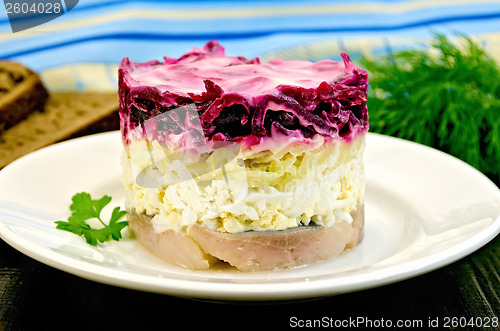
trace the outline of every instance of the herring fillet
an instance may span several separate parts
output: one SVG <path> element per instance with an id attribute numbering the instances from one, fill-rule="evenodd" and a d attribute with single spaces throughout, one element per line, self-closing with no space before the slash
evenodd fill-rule
<path id="1" fill-rule="evenodd" d="M 327 260 L 354 246 L 361 240 L 361 236 L 364 225 L 364 209 L 362 205 L 352 213 L 353 221 L 351 225 L 344 222 L 328 227 L 319 226 L 301 227 L 278 231 L 253 231 L 236 234 L 215 232 L 196 224 L 188 227 L 186 231 L 167 230 L 161 233 L 155 233 L 148 216 L 131 211 L 129 220 L 131 228 L 135 235 L 147 249 L 159 257 L 173 264 L 186 268 L 197 270 L 207 270 L 212 265 L 222 260 L 242 271 L 257 271 L 290 268 Z"/>
<path id="2" fill-rule="evenodd" d="M 156 256 L 175 265 L 194 270 L 204 270 L 208 268 L 217 261 L 213 256 L 206 254 L 194 240 L 185 233 L 172 230 L 168 230 L 161 233 L 156 233 L 151 223 L 151 218 L 145 215 L 132 212 L 129 215 L 129 225 L 135 236 L 142 244 L 145 247 Z"/>

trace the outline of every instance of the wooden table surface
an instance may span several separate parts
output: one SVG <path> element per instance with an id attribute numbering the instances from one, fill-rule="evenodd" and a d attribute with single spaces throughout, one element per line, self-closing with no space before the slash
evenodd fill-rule
<path id="1" fill-rule="evenodd" d="M 498 235 L 494 240 L 474 253 L 450 265 L 414 278 L 377 288 L 335 296 L 301 301 L 279 302 L 210 302 L 142 292 L 96 283 L 47 266 L 22 254 L 0 240 L 0 330 L 52 330 L 56 329 L 73 330 L 128 330 L 133 329 L 148 330 L 154 326 L 163 326 L 165 330 L 178 330 L 180 326 L 203 327 L 217 326 L 217 330 L 229 330 L 264 327 L 276 330 L 297 328 L 308 323 L 320 323 L 322 327 L 341 325 L 355 327 L 395 326 L 398 321 L 427 329 L 429 324 L 454 329 L 499 329 L 498 320 L 500 309 L 500 239 Z M 476 325 L 489 323 L 490 328 L 471 327 L 471 317 Z M 468 327 L 459 327 L 461 322 L 463 326 L 466 320 Z"/>

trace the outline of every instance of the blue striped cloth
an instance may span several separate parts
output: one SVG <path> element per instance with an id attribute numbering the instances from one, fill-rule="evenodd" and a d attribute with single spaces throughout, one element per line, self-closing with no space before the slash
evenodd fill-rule
<path id="1" fill-rule="evenodd" d="M 121 59 L 126 56 L 135 61 L 159 60 L 165 55 L 176 57 L 195 46 L 201 47 L 208 40 L 217 39 L 225 46 L 227 54 L 268 59 L 275 57 L 312 60 L 326 58 L 339 59 L 341 49 L 347 50 L 354 60 L 361 55 L 370 56 L 388 52 L 401 47 L 418 47 L 436 32 L 448 35 L 465 34 L 479 40 L 494 57 L 500 61 L 500 2 L 483 0 L 399 1 L 380 0 L 376 1 L 356 0 L 350 1 L 179 1 L 80 0 L 76 7 L 59 18 L 34 28 L 13 33 L 5 9 L 0 7 L 0 58 L 18 61 L 39 72 L 50 89 L 116 90 L 116 68 Z"/>

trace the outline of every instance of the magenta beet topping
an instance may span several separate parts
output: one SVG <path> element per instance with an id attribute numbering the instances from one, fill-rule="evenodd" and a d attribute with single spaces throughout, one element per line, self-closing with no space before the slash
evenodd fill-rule
<path id="1" fill-rule="evenodd" d="M 158 140 L 164 139 L 183 130 L 198 130 L 201 137 L 210 140 L 239 142 L 249 146 L 259 143 L 266 136 L 283 135 L 306 140 L 317 134 L 324 136 L 325 140 L 338 139 L 351 140 L 359 133 L 368 131 L 367 93 L 368 77 L 366 71 L 355 66 L 345 52 L 340 53 L 344 62 L 324 60 L 318 62 L 273 60 L 262 64 L 258 58 L 250 59 L 225 55 L 223 47 L 216 41 L 210 41 L 201 49 L 196 48 L 177 59 L 165 57 L 163 62 L 157 61 L 138 63 L 123 59 L 119 69 L 119 85 L 121 125 L 124 142 L 129 143 L 133 130 L 155 116 L 156 121 L 148 121 Z M 196 111 L 175 111 L 188 107 Z"/>

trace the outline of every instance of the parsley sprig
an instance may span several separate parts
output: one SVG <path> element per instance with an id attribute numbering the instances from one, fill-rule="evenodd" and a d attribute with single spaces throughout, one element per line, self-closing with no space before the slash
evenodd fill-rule
<path id="1" fill-rule="evenodd" d="M 482 47 L 466 36 L 460 36 L 453 42 L 442 34 L 435 34 L 434 38 L 423 48 L 399 50 L 390 55 L 361 60 L 361 65 L 368 71 L 370 79 L 370 88 L 368 100 L 370 131 L 391 135 L 421 143 L 444 151 L 461 159 L 486 174 L 499 185 L 500 179 L 500 102 L 500 67 Z"/>
<path id="2" fill-rule="evenodd" d="M 56 221 L 56 228 L 62 230 L 70 232 L 84 237 L 89 245 L 96 246 L 99 242 L 103 243 L 111 239 L 117 241 L 122 238 L 121 230 L 128 225 L 127 221 L 117 222 L 127 213 L 119 207 L 114 208 L 111 215 L 108 225 L 101 218 L 101 210 L 110 202 L 112 198 L 106 195 L 99 199 L 93 200 L 88 192 L 76 193 L 72 198 L 72 204 L 69 206 L 72 213 L 67 221 Z M 96 219 L 101 223 L 102 227 L 97 229 L 91 227 L 86 221 Z"/>

